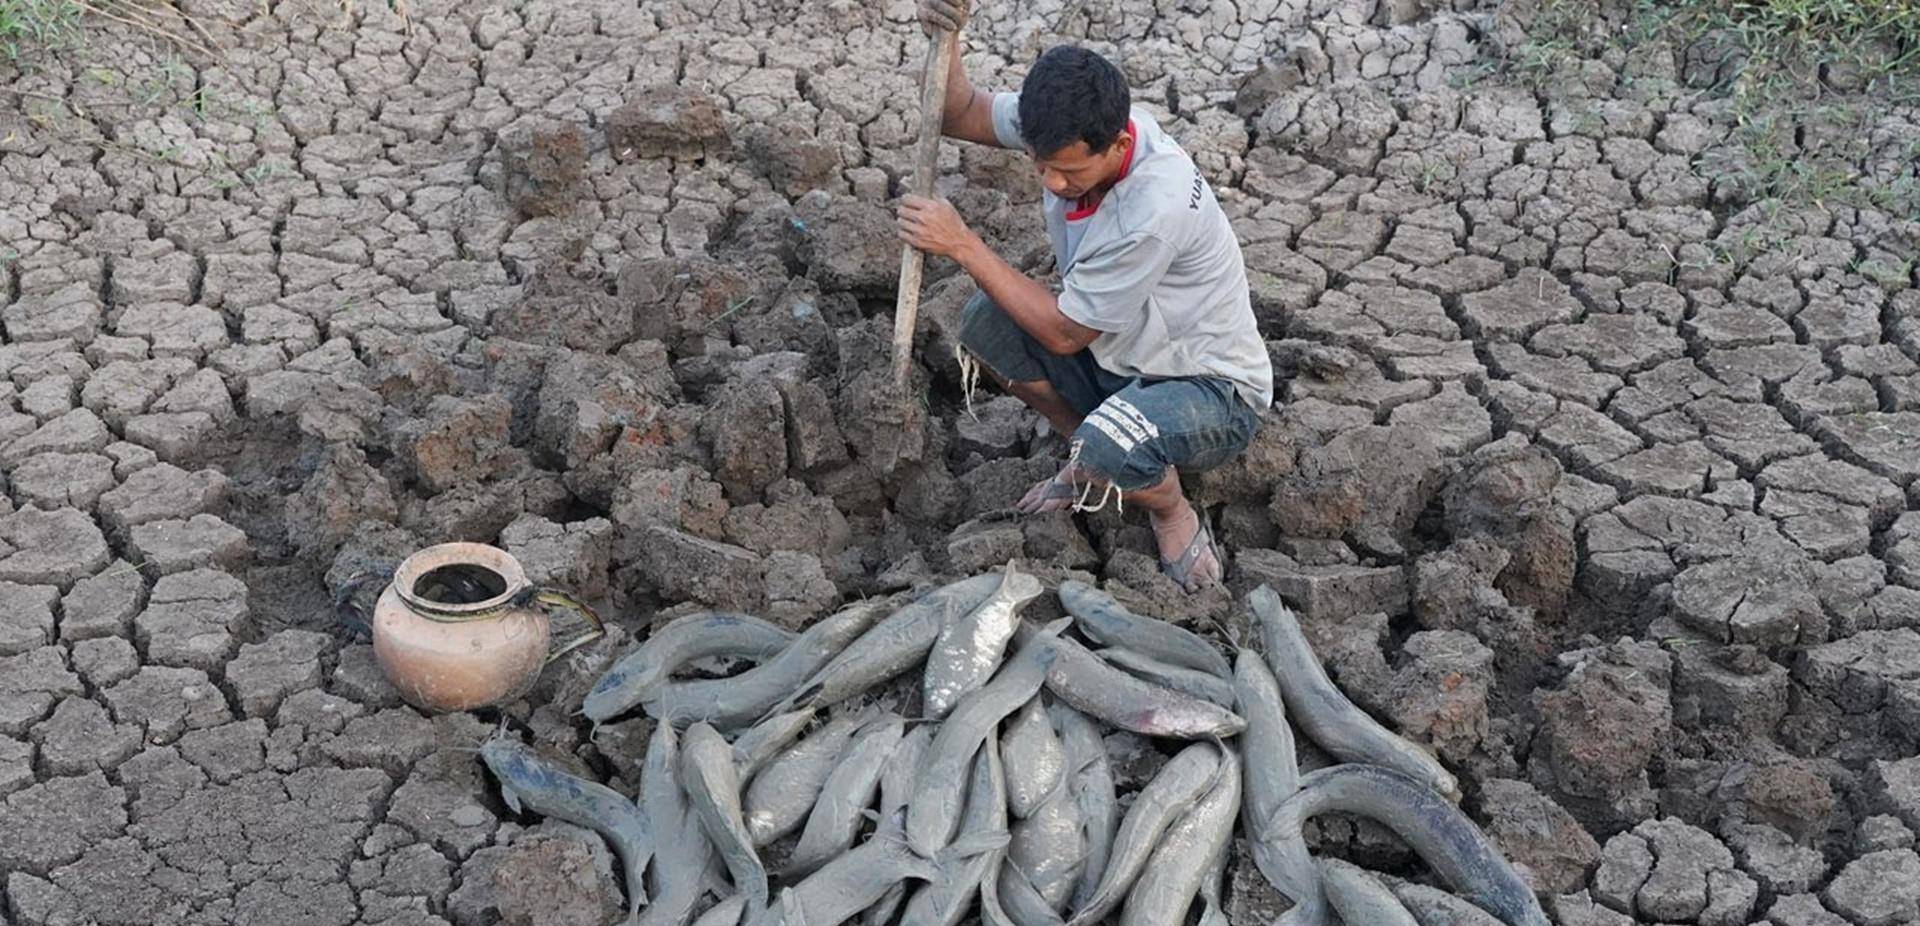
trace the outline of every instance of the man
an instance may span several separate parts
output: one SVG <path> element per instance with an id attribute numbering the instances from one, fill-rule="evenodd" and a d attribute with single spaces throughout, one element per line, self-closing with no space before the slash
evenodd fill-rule
<path id="1" fill-rule="evenodd" d="M 1036 60 L 1019 93 L 984 93 L 970 85 L 956 49 L 944 106 L 943 133 L 952 138 L 1027 151 L 1045 187 L 1043 210 L 1063 283 L 1058 296 L 993 253 L 946 202 L 907 196 L 898 211 L 899 235 L 925 253 L 954 259 L 981 290 L 965 308 L 960 338 L 966 352 L 1069 441 L 1069 460 L 1057 475 L 1033 487 L 1017 506 L 1023 512 L 1098 509 L 1110 498 L 1148 510 L 1163 571 L 1190 592 L 1220 580 L 1223 560 L 1209 529 L 1184 497 L 1179 474 L 1216 466 L 1243 452 L 1272 396 L 1271 362 L 1254 320 L 1239 244 L 1213 193 L 1189 157 L 1144 111 L 1133 108 L 1123 75 L 1103 57 L 1078 47 L 1055 47 Z M 946 30 L 956 43 L 970 0 L 921 0 L 920 17 L 928 31 Z"/>

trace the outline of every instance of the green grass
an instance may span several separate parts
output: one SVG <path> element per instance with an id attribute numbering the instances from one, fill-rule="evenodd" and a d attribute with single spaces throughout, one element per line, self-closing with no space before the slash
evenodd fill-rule
<path id="1" fill-rule="evenodd" d="M 0 63 L 17 68 L 27 66 L 36 54 L 69 52 L 84 46 L 83 20 L 96 19 L 125 26 L 211 60 L 218 56 L 211 47 L 212 39 L 201 25 L 164 0 L 0 0 Z"/>
<path id="2" fill-rule="evenodd" d="M 73 0 L 0 0 L 0 59 L 15 66 L 37 49 L 58 51 L 74 47 L 79 43 L 82 6 Z"/>
<path id="3" fill-rule="evenodd" d="M 1679 49 L 1733 52 L 1731 71 L 1711 89 L 1734 96 L 1771 96 L 1780 89 L 1780 78 L 1803 81 L 1845 71 L 1867 84 L 1902 75 L 1920 79 L 1920 0 L 1634 0 L 1623 16 L 1589 0 L 1514 0 L 1509 10 L 1523 27 L 1527 41 L 1507 53 L 1506 68 L 1536 86 L 1567 62 L 1598 55 L 1609 46 L 1628 50 L 1661 40 Z"/>
<path id="4" fill-rule="evenodd" d="M 1717 32 L 1732 37 L 1749 56 L 1745 70 L 1757 73 L 1777 69 L 1810 72 L 1822 65 L 1847 64 L 1868 78 L 1894 73 L 1920 64 L 1920 0 L 1684 0 L 1672 4 L 1668 26 L 1693 39 Z"/>
<path id="5" fill-rule="evenodd" d="M 1688 65 L 1679 75 L 1681 93 L 1725 100 L 1733 147 L 1718 149 L 1694 165 L 1699 175 L 1737 192 L 1741 201 L 1872 207 L 1904 219 L 1920 219 L 1920 174 L 1911 158 L 1889 169 L 1882 146 L 1887 125 L 1873 115 L 1884 107 L 1920 104 L 1920 0 L 1631 0 L 1626 4 L 1597 4 L 1589 0 L 1508 0 L 1503 15 L 1524 34 L 1524 42 L 1508 47 L 1496 65 L 1510 80 L 1548 97 L 1592 60 L 1607 60 L 1616 72 L 1637 53 L 1671 51 Z M 1920 138 L 1907 143 L 1910 153 L 1920 156 Z M 1618 77 L 1624 91 L 1633 73 Z"/>

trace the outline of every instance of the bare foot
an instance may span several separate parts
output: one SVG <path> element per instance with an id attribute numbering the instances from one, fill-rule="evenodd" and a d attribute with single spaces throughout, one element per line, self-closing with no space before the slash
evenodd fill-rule
<path id="1" fill-rule="evenodd" d="M 1150 518 L 1163 570 L 1188 592 L 1219 583 L 1223 575 L 1223 567 L 1209 536 L 1201 537 L 1201 523 L 1197 513 L 1190 504 L 1181 504 L 1176 514 L 1163 518 L 1156 515 Z M 1182 563 L 1191 548 L 1195 558 Z M 1198 547 L 1193 547 L 1197 537 L 1203 540 Z"/>
<path id="2" fill-rule="evenodd" d="M 1024 514 L 1035 514 L 1063 510 L 1073 505 L 1079 494 L 1079 489 L 1073 482 L 1078 475 L 1076 463 L 1068 463 L 1055 475 L 1035 484 L 1015 506 L 1018 511 Z"/>

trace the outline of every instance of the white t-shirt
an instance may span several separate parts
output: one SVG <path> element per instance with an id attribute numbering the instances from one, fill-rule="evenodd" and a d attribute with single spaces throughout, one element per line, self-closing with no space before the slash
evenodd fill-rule
<path id="1" fill-rule="evenodd" d="M 1134 107 L 1128 129 L 1135 137 L 1134 151 L 1119 180 L 1092 209 L 1044 192 L 1043 209 L 1064 285 L 1057 304 L 1067 318 L 1102 333 L 1089 345 L 1096 362 L 1119 375 L 1161 378 L 1212 376 L 1232 382 L 1241 398 L 1257 410 L 1273 404 L 1272 363 L 1254 318 L 1241 251 L 1233 231 L 1209 184 L 1183 149 L 1147 113 Z M 995 94 L 992 113 L 996 136 L 1003 147 L 1023 149 L 1018 120 L 1018 93 Z"/>

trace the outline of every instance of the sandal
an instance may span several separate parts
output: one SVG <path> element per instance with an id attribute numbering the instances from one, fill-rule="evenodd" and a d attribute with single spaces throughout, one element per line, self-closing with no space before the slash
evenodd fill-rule
<path id="1" fill-rule="evenodd" d="M 1212 552 L 1215 561 L 1220 567 L 1224 578 L 1224 552 L 1213 540 L 1211 530 L 1204 517 L 1197 517 L 1198 529 L 1193 538 L 1177 560 L 1170 562 L 1164 559 L 1160 559 L 1160 570 L 1190 594 L 1208 585 L 1216 584 L 1221 580 L 1209 579 L 1198 583 L 1193 573 L 1203 552 Z"/>

